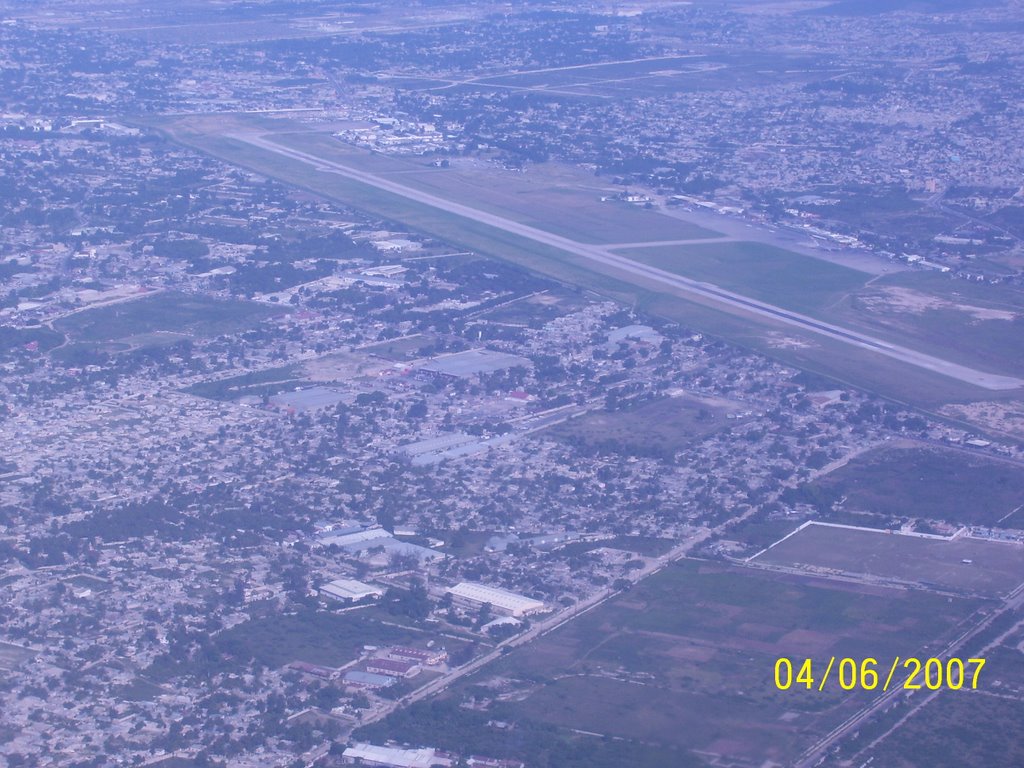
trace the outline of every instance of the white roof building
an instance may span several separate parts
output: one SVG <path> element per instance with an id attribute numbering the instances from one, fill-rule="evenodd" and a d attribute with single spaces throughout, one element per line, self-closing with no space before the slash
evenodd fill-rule
<path id="1" fill-rule="evenodd" d="M 454 598 L 480 605 L 488 603 L 496 610 L 502 613 L 517 617 L 534 614 L 546 610 L 545 603 L 504 589 L 476 583 L 463 582 L 447 590 Z"/>
<path id="2" fill-rule="evenodd" d="M 391 538 L 392 534 L 386 530 L 380 527 L 373 527 L 367 529 L 333 535 L 321 536 L 318 542 L 326 547 L 333 544 L 343 548 L 379 539 L 384 539 Z"/>
<path id="3" fill-rule="evenodd" d="M 369 597 L 380 598 L 385 594 L 385 590 L 380 587 L 368 584 L 356 580 L 343 578 L 334 580 L 320 587 L 320 593 L 341 600 L 353 602 Z"/>
<path id="4" fill-rule="evenodd" d="M 360 760 L 363 765 L 393 768 L 431 768 L 435 766 L 451 766 L 451 760 L 437 755 L 436 749 L 431 748 L 409 749 L 379 746 L 365 743 L 358 743 L 342 752 L 344 759 L 348 762 L 355 763 Z"/>

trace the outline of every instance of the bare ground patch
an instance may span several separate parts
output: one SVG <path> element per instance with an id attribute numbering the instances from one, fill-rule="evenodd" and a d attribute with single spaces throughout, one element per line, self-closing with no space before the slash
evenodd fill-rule
<path id="1" fill-rule="evenodd" d="M 858 298 L 868 310 L 874 312 L 893 312 L 906 314 L 921 315 L 930 310 L 954 310 L 968 314 L 976 320 L 991 320 L 1014 321 L 1018 315 L 1010 311 L 956 302 L 901 286 L 884 286 L 874 292 L 863 295 Z"/>
<path id="2" fill-rule="evenodd" d="M 941 414 L 961 419 L 1001 432 L 1024 438 L 1024 402 L 1018 401 L 984 401 L 972 403 L 953 403 L 942 406 L 939 410 Z"/>

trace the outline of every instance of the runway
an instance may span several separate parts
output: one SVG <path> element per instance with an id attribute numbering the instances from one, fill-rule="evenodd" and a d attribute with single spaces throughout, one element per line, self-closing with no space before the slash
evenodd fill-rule
<path id="1" fill-rule="evenodd" d="M 763 317 L 888 357 L 910 365 L 993 391 L 1011 390 L 1024 386 L 1024 379 L 981 371 L 908 348 L 723 289 L 713 284 L 694 280 L 631 260 L 611 251 L 612 246 L 600 246 L 583 243 L 456 202 L 271 141 L 255 133 L 231 133 L 228 137 L 307 164 L 317 171 L 336 174 L 405 198 L 572 254 L 670 289 L 678 295 L 696 297 L 724 309 Z"/>

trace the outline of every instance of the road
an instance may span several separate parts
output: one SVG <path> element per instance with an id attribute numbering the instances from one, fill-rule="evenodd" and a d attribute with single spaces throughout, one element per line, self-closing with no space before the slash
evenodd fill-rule
<path id="1" fill-rule="evenodd" d="M 727 290 L 712 284 L 695 280 L 634 261 L 611 251 L 608 247 L 583 243 L 422 191 L 388 179 L 276 143 L 258 133 L 227 133 L 231 138 L 312 166 L 317 171 L 336 174 L 405 198 L 581 257 L 593 263 L 669 289 L 680 296 L 694 298 L 730 312 L 759 316 L 906 363 L 910 365 L 990 390 L 1011 390 L 1024 386 L 1024 379 L 981 371 L 826 322 Z"/>

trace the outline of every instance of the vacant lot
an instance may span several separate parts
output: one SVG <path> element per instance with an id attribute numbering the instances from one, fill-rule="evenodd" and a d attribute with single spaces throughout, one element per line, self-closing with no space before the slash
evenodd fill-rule
<path id="1" fill-rule="evenodd" d="M 165 293 L 150 297 L 77 312 L 55 321 L 54 328 L 66 333 L 75 341 L 93 342 L 138 339 L 141 334 L 153 334 L 169 332 L 206 337 L 239 331 L 280 311 L 262 305 L 243 301 L 221 301 L 203 297 L 180 294 Z"/>
<path id="2" fill-rule="evenodd" d="M 917 517 L 947 521 L 954 524 L 996 525 L 1024 503 L 1024 467 L 964 451 L 914 447 L 910 448 L 885 448 L 867 453 L 852 460 L 844 466 L 816 481 L 813 485 L 831 499 L 847 498 L 842 507 L 852 511 L 863 511 L 887 515 L 894 518 Z"/>
<path id="3" fill-rule="evenodd" d="M 736 423 L 726 416 L 738 411 L 738 405 L 724 400 L 685 395 L 663 398 L 620 411 L 594 411 L 555 426 L 546 433 L 550 436 L 573 444 L 585 450 L 629 455 L 660 456 L 670 454 L 685 447 L 700 438 Z"/>
<path id="4" fill-rule="evenodd" d="M 481 716 L 519 724 L 543 723 L 657 745 L 664 749 L 696 750 L 760 764 L 769 759 L 786 765 L 811 742 L 850 714 L 861 699 L 837 690 L 779 692 L 773 683 L 773 668 L 778 657 L 827 659 L 832 655 L 891 657 L 909 648 L 922 649 L 950 637 L 969 622 L 982 601 L 948 598 L 925 592 L 861 587 L 700 561 L 683 561 L 642 582 L 631 590 L 496 663 L 454 690 L 449 702 L 474 700 L 487 709 Z M 458 748 L 457 722 L 441 718 L 419 726 L 433 727 L 444 745 Z M 511 730 L 506 754 L 518 754 Z M 400 728 L 394 735 L 404 738 L 412 736 Z"/>
<path id="5" fill-rule="evenodd" d="M 756 558 L 756 563 L 832 570 L 855 574 L 862 574 L 882 580 L 898 580 L 988 597 L 996 597 L 1005 594 L 1024 581 L 1024 545 L 980 540 L 965 537 L 953 540 L 933 539 L 888 532 L 859 530 L 812 524 Z"/>

